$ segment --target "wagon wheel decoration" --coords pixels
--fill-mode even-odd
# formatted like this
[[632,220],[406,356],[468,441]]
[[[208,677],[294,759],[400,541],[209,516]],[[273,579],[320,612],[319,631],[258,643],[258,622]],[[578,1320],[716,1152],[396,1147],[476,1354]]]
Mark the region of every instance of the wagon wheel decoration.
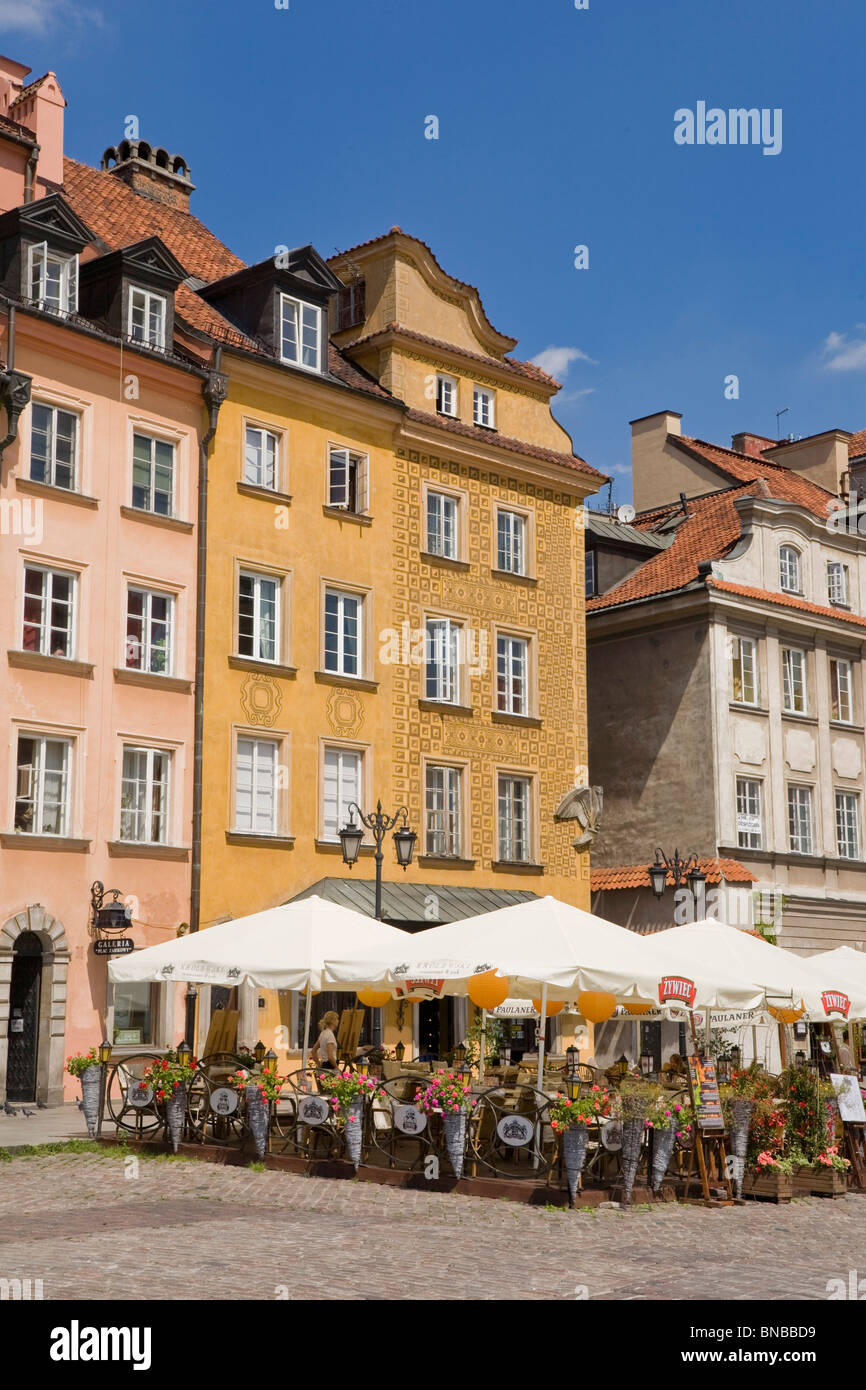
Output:
[[384,1159],[389,1167],[410,1171],[425,1169],[427,1156],[438,1151],[437,1136],[426,1115],[415,1104],[415,1095],[425,1089],[425,1079],[400,1076],[384,1081],[372,1095],[368,1108],[368,1134],[370,1155],[378,1164]]
[[531,1181],[546,1177],[552,1166],[556,1155],[556,1138],[549,1121],[550,1098],[530,1085],[525,1085],[506,1090],[494,1087],[477,1097],[477,1104],[469,1119],[469,1159],[472,1176],[479,1166],[502,1178]]
[[229,1053],[214,1053],[202,1059],[187,1094],[187,1121],[192,1139],[196,1142],[213,1144],[225,1147],[242,1147],[247,1129],[241,1098],[235,1089],[227,1085],[227,1076],[241,1068],[249,1069],[249,1059]]
[[106,1088],[105,1103],[105,1113],[107,1118],[114,1123],[115,1129],[127,1131],[136,1138],[150,1136],[163,1127],[164,1117],[159,1112],[152,1090],[141,1092],[140,1085],[145,1069],[161,1058],[159,1053],[140,1053],[126,1057],[116,1063],[109,1072]]
[[286,1078],[279,1101],[272,1112],[271,1127],[273,1138],[272,1152],[311,1159],[326,1159],[342,1157],[344,1148],[342,1135],[336,1124],[329,1098],[320,1092],[316,1070],[309,1067],[292,1073]]

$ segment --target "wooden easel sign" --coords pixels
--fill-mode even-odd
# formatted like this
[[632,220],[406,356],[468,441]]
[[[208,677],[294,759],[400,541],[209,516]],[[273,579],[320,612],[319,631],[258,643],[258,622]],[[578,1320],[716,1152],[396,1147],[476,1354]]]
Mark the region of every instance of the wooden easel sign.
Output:
[[852,1175],[858,1189],[866,1190],[866,1112],[857,1074],[830,1073],[830,1080],[834,1087],[845,1139],[845,1155],[851,1163]]
[[697,1160],[703,1196],[708,1203],[713,1200],[710,1192],[707,1159],[710,1153],[715,1152],[720,1180],[724,1185],[728,1199],[733,1200],[724,1141],[725,1127],[718,1084],[715,1059],[696,1054],[688,1057],[689,1082],[695,1123],[694,1144],[686,1180],[684,1198],[688,1199],[695,1156]]

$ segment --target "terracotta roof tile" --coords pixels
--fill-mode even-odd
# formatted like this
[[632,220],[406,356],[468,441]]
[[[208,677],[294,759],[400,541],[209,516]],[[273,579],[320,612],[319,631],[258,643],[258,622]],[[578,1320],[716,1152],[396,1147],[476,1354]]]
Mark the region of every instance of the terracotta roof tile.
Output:
[[0,115],[0,131],[5,131],[29,142],[35,142],[36,138],[35,133],[29,128],[11,118],[6,115]]
[[444,429],[449,432],[512,452],[553,462],[601,481],[607,481],[607,477],[576,455],[570,455],[501,435],[495,431],[485,430],[447,417],[410,408],[406,413],[406,418],[431,426]]
[[736,584],[728,581],[713,578],[707,581],[713,588],[808,613],[863,627],[866,627],[866,617],[850,612],[843,608],[819,605],[793,595],[765,590],[750,586]]
[[848,450],[849,458],[857,458],[866,455],[866,429],[853,433],[848,442]]
[[473,352],[469,350],[415,331],[397,321],[391,321],[381,329],[343,344],[343,350],[348,352],[375,341],[383,334],[390,332],[398,332],[403,336],[470,360],[496,368],[508,370],[557,390],[561,390],[561,383],[533,363],[528,363],[506,357],[497,358]]
[[[631,865],[625,866],[592,868],[591,873],[591,891],[631,890],[651,887],[648,865]],[[755,877],[741,862],[728,858],[711,857],[698,859],[699,868],[705,875],[708,884],[717,884],[723,881],[734,883],[747,883],[758,882]],[[667,885],[672,888],[675,881],[670,872],[667,876]]]

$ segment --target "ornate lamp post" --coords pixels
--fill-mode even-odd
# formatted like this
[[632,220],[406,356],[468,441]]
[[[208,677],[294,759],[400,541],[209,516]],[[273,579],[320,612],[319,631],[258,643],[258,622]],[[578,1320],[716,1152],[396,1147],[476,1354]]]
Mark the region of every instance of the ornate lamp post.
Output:
[[[382,921],[382,869],[383,859],[382,844],[386,834],[402,821],[400,828],[394,830],[393,837],[398,864],[406,871],[411,862],[417,837],[415,832],[408,827],[408,812],[406,806],[401,806],[392,817],[383,812],[381,801],[377,801],[376,811],[367,816],[355,802],[348,805],[349,823],[339,832],[342,848],[343,862],[352,869],[358,857],[365,828],[372,832],[376,844],[375,859],[376,868],[375,893],[375,918]],[[354,818],[356,814],[361,824],[356,826]]]
[[648,868],[653,892],[660,900],[666,889],[668,873],[673,876],[675,890],[687,882],[696,904],[702,899],[706,882],[706,875],[700,870],[698,857],[694,853],[687,861],[681,857],[677,847],[672,858],[668,858],[661,849],[657,848],[655,852],[655,860]]

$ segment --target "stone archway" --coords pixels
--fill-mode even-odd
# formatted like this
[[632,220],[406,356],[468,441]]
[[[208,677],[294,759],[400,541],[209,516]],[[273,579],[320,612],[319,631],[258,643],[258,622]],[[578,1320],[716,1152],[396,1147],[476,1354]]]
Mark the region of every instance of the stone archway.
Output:
[[15,943],[23,932],[33,932],[39,937],[42,953],[42,987],[39,1012],[36,1097],[48,1105],[62,1104],[65,1057],[65,1038],[67,979],[70,952],[64,925],[39,903],[28,906],[5,921],[0,929],[0,1099],[5,1098],[8,1045],[6,1033],[10,1001],[10,987]]

